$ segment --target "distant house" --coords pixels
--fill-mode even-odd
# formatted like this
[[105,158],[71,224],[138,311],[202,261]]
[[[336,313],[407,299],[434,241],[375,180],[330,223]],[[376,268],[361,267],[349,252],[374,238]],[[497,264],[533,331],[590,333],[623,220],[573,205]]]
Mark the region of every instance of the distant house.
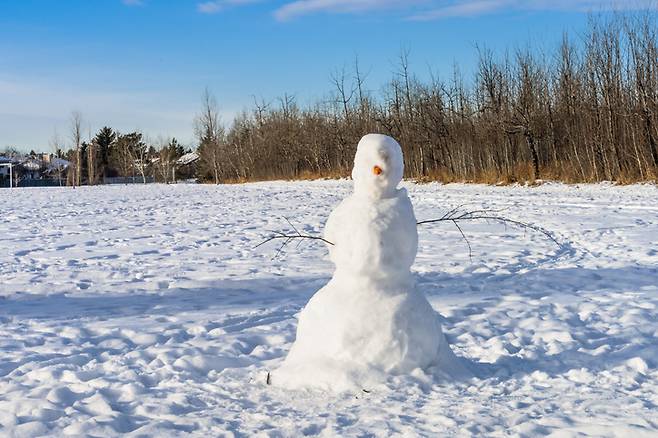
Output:
[[42,170],[45,170],[45,164],[35,158],[29,158],[19,162],[18,168],[18,172],[21,179],[34,179],[32,180],[42,179]]
[[175,171],[175,179],[180,180],[186,180],[195,178],[196,173],[196,169],[200,156],[195,152],[188,152],[180,157],[176,162]]
[[9,156],[5,155],[0,155],[0,164],[4,164],[0,169],[0,187],[10,187],[9,178],[10,170],[8,165],[11,164],[11,172],[13,179],[12,186],[20,187],[23,186],[46,186],[61,185],[62,181],[66,181],[65,175],[67,168],[71,165],[68,161],[49,154],[17,155],[18,154]]
[[180,157],[176,162],[178,166],[182,166],[189,165],[198,161],[200,157],[199,156],[196,152],[188,152]]
[[49,157],[45,171],[43,173],[43,177],[52,180],[57,181],[61,184],[65,184],[66,182],[67,171],[71,164],[69,161],[55,156],[49,155]]

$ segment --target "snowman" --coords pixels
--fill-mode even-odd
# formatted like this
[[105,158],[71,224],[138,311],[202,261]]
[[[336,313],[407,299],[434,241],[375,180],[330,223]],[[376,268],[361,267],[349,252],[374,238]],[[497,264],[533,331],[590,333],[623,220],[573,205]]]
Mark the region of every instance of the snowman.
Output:
[[295,342],[281,367],[272,373],[272,384],[288,388],[314,388],[338,392],[370,388],[385,381],[388,376],[431,371],[449,376],[461,373],[459,360],[454,356],[442,332],[439,315],[435,312],[423,294],[417,290],[410,269],[416,256],[418,240],[416,219],[406,189],[397,187],[403,177],[403,158],[400,145],[390,136],[370,134],[362,138],[358,145],[352,173],[354,193],[342,201],[331,213],[325,227],[325,238],[334,244],[329,246],[330,257],[336,268],[332,279],[312,297],[300,314]]

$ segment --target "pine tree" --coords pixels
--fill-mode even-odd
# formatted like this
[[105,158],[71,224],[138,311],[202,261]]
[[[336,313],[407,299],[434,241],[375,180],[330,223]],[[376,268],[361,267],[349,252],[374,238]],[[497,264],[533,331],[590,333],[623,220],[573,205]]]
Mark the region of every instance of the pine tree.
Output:
[[110,162],[110,157],[111,147],[115,144],[116,138],[116,134],[111,128],[106,126],[99,130],[93,141],[96,145],[98,149],[97,153],[98,155],[98,161],[99,177],[112,176],[110,175],[117,172],[113,169],[111,169]]

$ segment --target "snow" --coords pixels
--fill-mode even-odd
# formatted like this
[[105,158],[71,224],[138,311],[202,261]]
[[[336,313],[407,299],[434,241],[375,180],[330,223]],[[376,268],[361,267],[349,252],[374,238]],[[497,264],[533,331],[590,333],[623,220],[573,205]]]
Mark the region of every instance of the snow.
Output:
[[176,162],[177,164],[182,166],[190,164],[196,161],[200,158],[198,154],[195,152],[190,152],[181,156]]
[[41,164],[39,161],[32,159],[28,159],[23,161],[22,161],[21,165],[26,169],[30,170],[35,171],[39,170],[41,168]]
[[417,287],[442,316],[443,332],[457,355],[469,362],[477,377],[455,382],[433,379],[422,373],[390,376],[384,385],[370,391],[336,395],[314,391],[294,391],[265,384],[266,372],[279,368],[294,341],[299,313],[314,293],[330,280],[334,267],[323,244],[307,243],[272,260],[277,245],[252,249],[270,229],[285,229],[285,215],[305,233],[320,234],[331,210],[351,192],[350,181],[290,182],[219,186],[165,185],[59,188],[29,188],[2,191],[0,275],[0,436],[114,436],[238,435],[413,436],[656,436],[658,432],[658,317],[658,190],[652,185],[615,186],[547,184],[533,188],[472,185],[405,184],[419,220],[438,217],[451,207],[463,204],[476,208],[501,209],[506,216],[539,224],[557,233],[560,248],[538,234],[493,224],[463,224],[473,247],[473,262],[458,230],[447,223],[419,227],[418,255],[412,269]]
[[324,235],[336,270],[328,284],[318,291],[300,313],[296,339],[282,366],[271,375],[272,384],[287,388],[319,388],[331,391],[358,391],[365,388],[371,390],[392,374],[430,373],[453,379],[467,374],[453,354],[442,333],[440,319],[423,294],[417,290],[410,270],[417,253],[418,238],[416,220],[406,189],[397,189],[403,174],[402,150],[392,137],[370,134],[362,138],[357,149],[353,171],[354,191],[330,213]]

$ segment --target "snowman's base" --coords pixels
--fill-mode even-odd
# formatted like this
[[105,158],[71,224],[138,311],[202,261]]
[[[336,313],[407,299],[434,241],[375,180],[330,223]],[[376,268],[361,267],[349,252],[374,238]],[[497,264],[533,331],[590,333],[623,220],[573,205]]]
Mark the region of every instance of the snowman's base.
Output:
[[402,377],[407,375],[428,383],[452,382],[472,378],[473,374],[468,368],[467,361],[454,355],[447,342],[443,339],[442,347],[435,363],[425,368],[416,368],[409,370],[383,370],[375,366],[370,367],[361,365],[312,360],[306,363],[284,364],[284,366],[267,374],[266,379],[267,384],[283,388],[297,390],[315,390],[334,393],[370,393],[378,388],[386,387],[392,377]]
[[331,391],[359,391],[363,388],[372,388],[386,381],[390,376],[410,374],[416,370],[437,370],[437,374],[456,377],[465,374],[460,362],[454,355],[441,330],[441,319],[422,293],[415,288],[411,275],[375,279],[367,277],[341,275],[337,272],[327,285],[315,294],[300,314],[296,340],[281,368],[273,372],[270,380],[274,385],[290,388],[314,388]]

